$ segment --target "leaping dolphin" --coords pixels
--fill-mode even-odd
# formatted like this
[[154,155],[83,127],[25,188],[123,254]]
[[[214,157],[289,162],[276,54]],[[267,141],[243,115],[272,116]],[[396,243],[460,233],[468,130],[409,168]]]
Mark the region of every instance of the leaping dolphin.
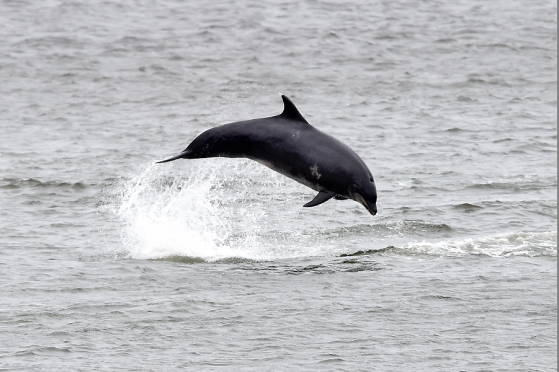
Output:
[[194,139],[182,153],[157,163],[163,163],[182,158],[187,159],[216,157],[245,158],[254,160],[318,192],[314,199],[303,206],[312,207],[323,203],[334,197],[336,199],[352,199],[363,205],[374,216],[377,212],[377,195],[375,183],[372,174],[361,158],[350,148],[338,140],[320,131],[308,123],[288,97],[282,95],[285,110],[279,115],[270,117],[230,123],[215,127],[204,132]]

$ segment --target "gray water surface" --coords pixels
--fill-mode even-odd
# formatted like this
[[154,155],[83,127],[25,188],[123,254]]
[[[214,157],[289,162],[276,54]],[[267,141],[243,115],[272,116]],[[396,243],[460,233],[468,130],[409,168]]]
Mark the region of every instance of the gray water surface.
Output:
[[[302,1],[260,2],[246,0],[230,3],[162,1],[84,2],[0,2],[0,370],[151,371],[193,370],[270,371],[557,371],[557,6],[555,1],[389,1]],[[229,122],[279,114],[283,110],[280,93],[289,96],[311,124],[351,146],[371,168],[377,185],[379,213],[374,217],[354,201],[330,201],[314,208],[302,208],[315,192],[254,162],[240,159],[206,159],[153,164],[184,149],[201,131]]]

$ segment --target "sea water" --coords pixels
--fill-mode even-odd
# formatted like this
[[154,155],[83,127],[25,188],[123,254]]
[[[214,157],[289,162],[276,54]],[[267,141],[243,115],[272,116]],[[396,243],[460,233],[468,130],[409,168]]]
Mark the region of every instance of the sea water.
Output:
[[[557,323],[557,6],[555,1],[293,1],[183,2],[171,1],[5,1],[0,4],[0,272],[0,370],[144,371],[205,370],[258,371],[462,371],[556,371]],[[332,200],[314,208],[303,208],[315,192],[248,159],[203,159],[154,164],[183,150],[202,131],[224,123],[280,114],[283,108],[280,94],[288,95],[311,124],[352,147],[370,167],[378,187],[378,215],[372,216],[356,202]]]

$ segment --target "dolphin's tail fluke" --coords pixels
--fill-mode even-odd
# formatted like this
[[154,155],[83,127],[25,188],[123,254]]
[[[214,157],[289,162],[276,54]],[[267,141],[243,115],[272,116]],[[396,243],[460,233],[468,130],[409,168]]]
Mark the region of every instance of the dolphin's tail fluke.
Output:
[[191,151],[187,150],[185,150],[179,154],[168,159],[156,162],[157,163],[163,163],[173,161],[182,158],[189,158]]

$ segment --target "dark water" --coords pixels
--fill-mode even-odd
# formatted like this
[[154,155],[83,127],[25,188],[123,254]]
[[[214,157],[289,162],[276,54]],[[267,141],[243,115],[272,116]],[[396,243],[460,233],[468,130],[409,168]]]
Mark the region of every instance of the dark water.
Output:
[[[0,2],[0,181],[0,370],[85,370],[400,371],[405,370],[556,371],[557,345],[557,4],[551,1],[369,2],[286,2],[186,3],[171,1],[119,2],[4,2]],[[379,215],[372,217],[354,201],[330,201],[314,208],[302,208],[315,192],[253,162],[234,159],[210,159],[155,165],[156,161],[181,151],[200,131],[228,122],[278,114],[283,109],[279,93],[288,95],[310,123],[353,147],[369,165],[377,182]]]

